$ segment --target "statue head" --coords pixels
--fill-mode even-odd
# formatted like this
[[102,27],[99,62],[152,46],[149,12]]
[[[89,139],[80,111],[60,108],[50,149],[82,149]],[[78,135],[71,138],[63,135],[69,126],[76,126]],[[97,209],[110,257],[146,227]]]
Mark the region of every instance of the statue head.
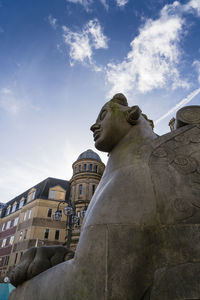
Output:
[[90,127],[93,132],[94,139],[95,143],[95,147],[99,150],[105,152],[110,152],[129,131],[137,122],[140,116],[141,112],[140,107],[136,106],[129,107],[126,98],[123,94],[119,93],[119,94],[114,95],[112,99],[103,106],[99,114],[95,124]]

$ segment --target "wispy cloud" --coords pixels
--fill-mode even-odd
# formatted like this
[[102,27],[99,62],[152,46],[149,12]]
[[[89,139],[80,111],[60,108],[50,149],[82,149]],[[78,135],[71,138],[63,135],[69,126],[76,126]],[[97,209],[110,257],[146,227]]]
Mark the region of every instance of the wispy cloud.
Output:
[[200,84],[200,61],[196,60],[195,60],[192,65],[194,66],[197,72],[198,76],[198,81]]
[[57,25],[57,19],[53,17],[51,16],[53,15],[49,15],[48,18],[48,20],[53,29],[56,29]]
[[65,26],[63,26],[64,34],[63,33],[64,41],[69,47],[69,54],[71,62],[71,66],[72,65],[77,61],[84,63],[88,63],[93,64],[92,56],[95,49],[99,49],[101,48],[105,49],[109,46],[107,44],[108,40],[106,36],[104,35],[100,24],[98,20],[94,19],[95,20],[90,20],[83,28],[81,32],[74,32]]
[[39,107],[35,106],[27,99],[26,100],[21,97],[17,96],[11,89],[6,87],[7,88],[2,88],[0,91],[0,109],[2,109],[9,114],[15,116],[22,112],[23,111],[29,109],[38,111],[39,109],[40,111]]
[[[66,0],[66,1],[71,3],[78,4],[82,5],[85,9],[86,11],[90,11],[91,10],[91,6],[94,2],[94,0]],[[123,7],[127,4],[129,0],[114,0],[116,1],[116,5],[119,7]],[[109,5],[107,0],[99,0],[105,8],[107,10],[109,9]]]
[[121,7],[125,6],[128,2],[130,0],[116,0],[117,5],[120,7]]
[[109,8],[109,6],[106,0],[100,0],[101,4],[102,3],[106,10],[110,9]]
[[13,115],[17,115],[20,111],[22,108],[21,104],[20,103],[16,98],[11,90],[7,88],[2,88],[0,91],[0,108],[4,110],[8,113]]
[[76,4],[81,4],[88,12],[90,4],[93,3],[93,0],[67,0],[65,1],[70,2]]
[[185,98],[180,101],[180,102],[173,107],[165,114],[157,120],[156,119],[155,124],[157,124],[169,116],[173,113],[178,109],[184,105],[188,104],[191,101],[200,93],[200,88],[199,88],[197,89],[196,89]]

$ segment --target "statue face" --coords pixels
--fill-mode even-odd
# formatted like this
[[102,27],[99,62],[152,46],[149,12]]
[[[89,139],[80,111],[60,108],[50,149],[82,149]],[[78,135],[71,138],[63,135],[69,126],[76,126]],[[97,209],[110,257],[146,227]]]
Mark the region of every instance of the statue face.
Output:
[[104,105],[100,112],[95,124],[90,127],[93,132],[94,139],[95,143],[95,147],[99,150],[105,152],[110,152],[119,142],[127,133],[130,130],[131,126],[126,119],[126,112],[127,108],[126,108],[121,105],[114,103],[110,101]]

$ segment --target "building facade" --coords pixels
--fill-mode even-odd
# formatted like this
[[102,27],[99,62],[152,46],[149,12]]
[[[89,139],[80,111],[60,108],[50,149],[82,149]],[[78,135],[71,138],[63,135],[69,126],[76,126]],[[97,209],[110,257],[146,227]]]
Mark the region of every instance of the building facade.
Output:
[[82,212],[85,211],[100,180],[105,167],[100,158],[93,150],[87,150],[81,154],[72,166],[73,170],[73,175],[70,181],[59,179],[49,177],[5,204],[1,204],[0,208],[1,212],[0,225],[0,277],[5,277],[6,273],[19,262],[24,251],[35,246],[63,244],[66,242],[67,234],[70,232],[67,230],[68,222],[68,217],[63,213],[60,221],[53,220],[53,216],[58,208],[63,212],[63,208],[70,204],[73,208],[74,214],[77,218],[78,222],[73,224],[71,236],[71,243],[70,247],[75,250],[79,237],[83,216]]

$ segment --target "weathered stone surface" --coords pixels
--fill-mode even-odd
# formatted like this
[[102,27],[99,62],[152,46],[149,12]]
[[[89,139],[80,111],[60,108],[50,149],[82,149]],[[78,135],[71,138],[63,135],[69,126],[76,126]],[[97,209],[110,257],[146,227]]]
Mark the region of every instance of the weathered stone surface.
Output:
[[[33,299],[42,300],[80,300],[185,300],[200,299],[199,271],[200,261],[200,178],[200,132],[199,121],[196,125],[195,120],[199,120],[199,108],[190,110],[184,114],[184,108],[181,115],[190,120],[187,124],[170,133],[160,137],[154,134],[148,121],[140,113],[140,109],[136,106],[131,108],[127,106],[126,100],[123,95],[117,95],[109,102],[104,105],[95,123],[91,128],[94,133],[95,147],[102,151],[109,152],[109,159],[104,174],[87,210],[77,250],[74,259],[60,264],[42,273],[18,287],[10,296],[9,300]],[[190,115],[194,113],[195,119]]]

